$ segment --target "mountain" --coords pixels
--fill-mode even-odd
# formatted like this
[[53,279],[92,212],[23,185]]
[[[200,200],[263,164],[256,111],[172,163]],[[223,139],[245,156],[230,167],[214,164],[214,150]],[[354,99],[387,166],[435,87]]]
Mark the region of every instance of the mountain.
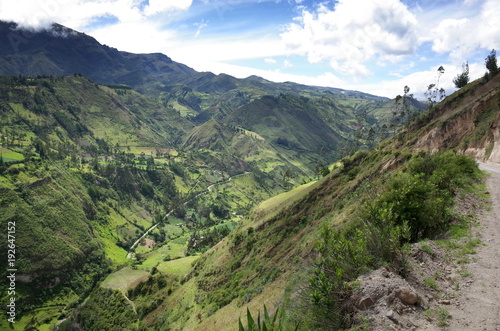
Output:
[[337,104],[323,100],[311,100],[305,97],[297,97],[282,94],[276,97],[272,96],[266,96],[251,102],[233,111],[224,121],[231,124],[240,126],[258,133],[276,145],[301,151],[313,151],[319,154],[322,149],[331,153],[339,149],[339,145],[348,142],[346,138],[342,137],[342,133],[354,132],[355,120],[353,113],[340,108]]
[[[0,76],[0,221],[6,228],[11,221],[17,225],[18,299],[19,328],[47,329],[58,324],[61,330],[70,329],[233,329],[247,305],[256,313],[265,302],[269,308],[281,305],[285,289],[293,295],[312,276],[308,272],[324,228],[356,224],[365,203],[389,195],[383,191],[400,168],[413,159],[417,151],[455,148],[497,157],[496,139],[498,78],[469,85],[391,139],[376,143],[400,128],[391,113],[399,106],[394,101],[360,92],[308,86],[292,83],[275,83],[253,76],[241,80],[224,74],[199,73],[160,54],[129,54],[102,45],[87,35],[56,25],[45,31],[31,32],[16,28],[10,23],[1,23],[0,70],[9,76]],[[378,231],[373,237],[388,241],[387,232]],[[418,114],[423,106],[414,101],[413,110]],[[1,266],[7,270],[5,255]],[[2,319],[0,328],[8,327]]]
[[221,119],[235,109],[266,95],[276,95],[283,93],[313,97],[328,97],[346,103],[353,100],[362,100],[369,110],[384,109],[382,103],[390,100],[359,92],[339,89],[307,86],[290,82],[282,83],[275,83],[256,76],[240,79],[224,74],[217,75],[207,72],[198,72],[159,53],[149,54],[134,54],[121,51],[99,43],[92,37],[57,24],[51,26],[43,30],[36,31],[20,28],[14,23],[0,22],[0,74],[34,76],[41,75],[66,76],[80,73],[98,83],[105,84],[125,84],[142,93],[151,96],[178,111],[185,116],[194,117],[196,123],[201,123],[211,118]]
[[[128,292],[138,309],[144,309],[139,324],[145,327],[202,330],[230,330],[235,328],[239,318],[245,321],[248,308],[254,316],[266,306],[274,311],[279,307],[284,307],[292,328],[297,321],[301,329],[324,329],[325,325],[348,326],[340,316],[340,301],[334,301],[339,292],[346,295],[355,289],[357,274],[381,265],[390,270],[404,270],[404,261],[399,260],[400,244],[442,234],[456,217],[450,210],[460,189],[474,184],[479,179],[479,171],[474,161],[461,155],[471,153],[484,159],[496,160],[498,147],[498,122],[500,118],[500,75],[488,81],[477,80],[449,97],[390,139],[383,142],[371,151],[360,151],[336,164],[332,172],[321,180],[304,185],[274,197],[256,206],[243,221],[241,226],[200,257],[183,274],[181,282],[173,288],[161,286],[162,278],[169,275],[168,268],[181,265],[169,262],[158,266],[158,271],[137,287],[130,286]],[[84,323],[93,311],[105,309],[107,303],[102,302],[100,289],[90,296],[88,309],[84,308],[72,319],[76,323]],[[223,144],[231,135],[215,122],[209,122],[212,129],[218,131],[219,142]]]
[[154,81],[174,82],[182,80],[196,73],[194,70],[184,65],[175,62],[163,54],[135,54],[119,51],[115,49],[101,44],[91,37],[60,25],[54,24],[45,30],[35,31],[18,28],[15,23],[0,22],[0,38],[2,42],[0,48],[0,74],[35,76],[44,75],[65,76],[80,73],[99,83],[116,84],[126,84],[136,87]]

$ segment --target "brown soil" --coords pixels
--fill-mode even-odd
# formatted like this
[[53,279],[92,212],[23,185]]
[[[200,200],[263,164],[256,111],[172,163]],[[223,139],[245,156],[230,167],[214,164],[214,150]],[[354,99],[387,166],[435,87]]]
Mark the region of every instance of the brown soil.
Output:
[[[379,330],[485,330],[489,331],[500,330],[500,306],[498,302],[500,295],[500,165],[480,164],[481,168],[492,174],[487,180],[488,193],[491,197],[491,209],[481,213],[480,202],[470,197],[460,200],[460,212],[464,214],[478,214],[478,227],[473,227],[472,236],[449,242],[456,243],[456,247],[452,248],[441,242],[427,241],[413,245],[408,258],[409,265],[405,279],[393,270],[383,268],[359,277],[359,286],[352,296],[350,304],[354,312],[354,319],[358,329]],[[477,245],[473,248],[476,254],[467,254],[460,251],[464,244],[475,241]],[[475,238],[482,240],[479,245]]]

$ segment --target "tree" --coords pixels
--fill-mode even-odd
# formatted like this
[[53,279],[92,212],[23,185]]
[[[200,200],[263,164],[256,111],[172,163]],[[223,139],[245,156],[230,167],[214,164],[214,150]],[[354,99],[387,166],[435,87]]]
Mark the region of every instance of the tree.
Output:
[[434,84],[430,84],[428,87],[427,91],[424,93],[429,103],[429,109],[430,109],[437,103],[441,101],[446,97],[446,93],[444,89],[445,88],[439,88],[439,81],[442,74],[444,73],[445,69],[441,65],[437,70],[437,74],[436,83]]
[[453,82],[458,89],[462,88],[468,84],[470,79],[469,76],[469,67],[468,62],[467,62],[462,65],[462,73],[458,75],[457,76],[457,77],[453,79]]
[[411,113],[411,109],[409,101],[414,96],[410,93],[410,89],[408,86],[404,86],[404,92],[403,96],[399,95],[395,98],[395,109],[393,112],[394,120],[397,126],[402,125],[407,125],[411,121],[414,116]]
[[497,65],[496,52],[494,48],[485,60],[485,65],[489,72],[489,76],[490,78],[494,76],[498,73],[498,67]]
[[287,189],[290,183],[288,182],[293,176],[291,169],[288,167],[287,167],[284,174],[283,175],[283,182],[285,189]]

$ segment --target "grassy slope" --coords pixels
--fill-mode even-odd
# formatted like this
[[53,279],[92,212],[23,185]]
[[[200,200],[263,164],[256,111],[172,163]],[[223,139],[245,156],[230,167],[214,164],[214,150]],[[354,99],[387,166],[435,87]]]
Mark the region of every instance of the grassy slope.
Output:
[[[199,258],[190,275],[189,288],[196,286],[200,297],[197,304],[188,301],[180,309],[188,309],[186,315],[173,323],[174,329],[185,327],[203,330],[234,329],[240,316],[244,318],[247,307],[255,311],[262,309],[263,302],[269,307],[283,302],[285,291],[298,278],[302,277],[303,268],[311,261],[314,243],[316,242],[320,224],[339,225],[350,221],[350,216],[364,203],[359,198],[372,199],[376,195],[377,187],[372,185],[381,174],[400,168],[421,146],[410,142],[422,141],[423,132],[432,131],[438,123],[451,126],[460,116],[453,115],[453,111],[459,112],[474,109],[475,102],[481,103],[482,98],[498,88],[498,77],[486,84],[474,98],[474,83],[458,93],[449,97],[428,115],[411,127],[409,132],[403,132],[393,139],[382,143],[375,151],[359,153],[343,162],[343,167],[336,170],[316,184],[298,189],[260,204],[245,221],[242,227]],[[460,148],[464,140],[488,141],[492,134],[487,128],[479,138],[477,130],[486,124],[492,130],[499,111],[487,107],[480,112],[491,110],[495,116],[482,116],[478,113],[468,118],[476,129],[470,130],[460,138],[440,148]],[[176,293],[182,297],[185,290],[181,287]],[[204,316],[200,321],[194,317],[195,313]],[[287,195],[292,195],[294,199],[286,200]],[[281,201],[287,201],[281,210]],[[222,308],[214,312],[214,307]],[[167,300],[165,307],[172,301]]]
[[214,158],[220,158],[219,153],[225,153],[236,156],[245,163],[263,172],[272,174],[274,177],[281,178],[285,169],[290,169],[294,175],[296,183],[306,176],[311,176],[314,165],[314,156],[302,153],[274,144],[254,132],[222,123],[215,120],[211,120],[194,129],[186,138],[184,144],[185,148],[203,151],[206,153],[214,153]]

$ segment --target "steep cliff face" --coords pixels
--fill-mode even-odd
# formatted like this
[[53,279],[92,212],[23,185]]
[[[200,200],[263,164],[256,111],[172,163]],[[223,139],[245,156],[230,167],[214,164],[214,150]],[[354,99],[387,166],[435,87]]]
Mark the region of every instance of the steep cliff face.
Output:
[[[424,119],[414,124],[409,130],[415,130],[419,135],[413,140],[406,143],[414,143],[414,149],[434,152],[448,148],[455,148],[457,151],[485,161],[500,163],[500,75],[498,75],[486,83],[481,79],[456,92],[448,98]],[[430,116],[431,120],[427,122]]]

